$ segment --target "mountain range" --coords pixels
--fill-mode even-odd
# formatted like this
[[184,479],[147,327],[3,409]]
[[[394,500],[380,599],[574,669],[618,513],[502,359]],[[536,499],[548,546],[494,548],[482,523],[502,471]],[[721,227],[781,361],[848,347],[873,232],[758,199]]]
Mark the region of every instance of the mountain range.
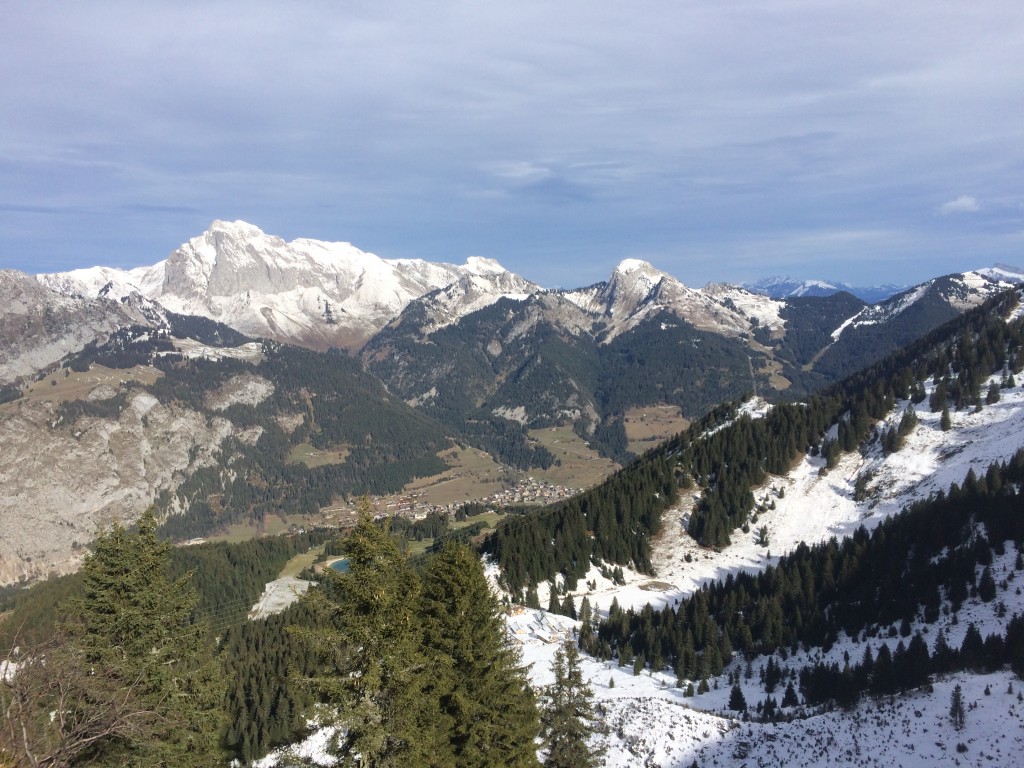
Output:
[[[141,295],[176,313],[211,318],[251,336],[270,338],[318,349],[359,347],[415,298],[462,281],[468,294],[487,295],[503,290],[526,293],[538,288],[511,274],[494,261],[473,256],[462,266],[413,259],[385,260],[348,244],[302,239],[287,242],[244,222],[214,221],[209,230],[177,248],[164,260],[148,267],[125,270],[97,267],[37,276],[41,283],[61,294],[117,299]],[[472,299],[461,305],[464,311],[472,311]]]
[[800,297],[830,296],[840,292],[847,292],[869,304],[877,303],[908,289],[908,285],[887,284],[872,286],[854,286],[847,283],[830,281],[818,279],[800,280],[786,276],[772,276],[742,285],[752,292],[780,299]]
[[[1020,271],[1003,265],[931,279],[870,304],[835,285],[794,288],[782,299],[719,283],[696,289],[640,260],[624,260],[600,284],[548,291],[484,258],[457,265],[382,260],[346,244],[280,240],[241,222],[216,224],[153,267],[125,271],[102,268],[39,276],[0,271],[0,488],[0,586],[76,569],[98,529],[155,505],[165,536],[184,541],[238,523],[259,524],[285,511],[315,513],[355,494],[400,492],[414,478],[452,478],[445,456],[466,444],[506,465],[530,470],[558,460],[535,436],[540,427],[571,425],[594,448],[622,464],[603,484],[534,513],[505,514],[487,542],[490,577],[509,600],[540,604],[506,618],[541,691],[558,637],[573,631],[588,640],[584,671],[612,728],[597,736],[611,765],[863,764],[868,750],[879,764],[1016,765],[1022,745],[1016,672],[1024,657],[1020,499],[1024,328]],[[687,429],[637,458],[628,453],[623,422],[631,409],[672,405],[692,422]],[[926,685],[880,695],[884,674],[865,672],[866,659],[903,658],[914,642],[934,649]],[[257,740],[262,748],[284,743],[302,728],[297,710],[285,716],[245,705],[245,717],[281,716],[288,728]],[[815,690],[811,675],[828,675],[863,692],[862,704]],[[968,704],[967,725],[950,725],[949,703],[957,685]],[[252,664],[253,687],[270,700],[266,661]],[[581,606],[585,597],[595,623],[553,614]],[[957,663],[941,667],[940,647],[949,642]],[[734,706],[730,688],[746,697],[747,714]],[[808,555],[832,547],[819,570]],[[787,681],[803,699],[785,704]],[[789,589],[784,600],[767,594],[768,586]],[[256,645],[279,655],[269,634]]]
[[[113,300],[111,323],[128,308],[147,308],[151,320],[163,312],[206,317],[254,338],[266,338],[319,350],[337,347],[359,354],[365,366],[408,402],[443,412],[454,397],[459,421],[480,407],[534,427],[571,416],[590,435],[638,398],[675,403],[691,414],[745,391],[804,393],[858,368],[1020,279],[1012,269],[1003,267],[937,278],[869,306],[844,290],[823,297],[825,282],[796,289],[769,281],[785,298],[772,298],[741,287],[713,283],[697,290],[644,262],[628,258],[616,266],[607,281],[576,289],[549,291],[493,261],[473,256],[462,266],[418,260],[385,260],[347,244],[300,239],[288,243],[244,222],[219,222],[151,267],[123,271],[102,267],[36,276],[39,283],[69,301]],[[623,380],[618,367],[644,374],[650,381],[645,392],[625,395],[608,389],[609,382]],[[720,360],[697,376],[695,364],[711,346]],[[661,370],[669,361],[688,372]]]
[[[694,289],[643,261],[620,262],[605,282],[570,290],[546,290],[488,260],[473,257],[461,266],[413,260],[386,261],[346,244],[281,240],[243,222],[218,222],[152,267],[127,270],[96,268],[34,277],[6,270],[0,277],[0,401],[21,399],[0,411],[0,439],[9,448],[1,520],[7,546],[0,556],[4,580],[44,575],[51,566],[72,567],[96,525],[115,517],[132,519],[156,496],[163,514],[182,515],[178,529],[193,536],[227,522],[248,519],[277,503],[323,504],[339,493],[398,490],[412,477],[444,469],[436,454],[453,441],[482,449],[502,464],[523,469],[550,466],[557,458],[531,436],[531,429],[568,424],[597,451],[624,463],[629,457],[624,421],[631,409],[664,403],[692,421],[722,402],[751,393],[770,399],[807,396],[1009,288],[1017,274],[1006,267],[939,277],[870,306],[849,293],[776,299],[722,283]],[[311,468],[299,483],[291,454],[303,445],[341,457],[338,464]],[[240,466],[267,479],[269,489],[260,502],[242,490]],[[57,498],[72,499],[64,516],[45,515],[24,526],[22,510],[54,508]],[[74,456],[62,472],[40,483],[55,455]]]

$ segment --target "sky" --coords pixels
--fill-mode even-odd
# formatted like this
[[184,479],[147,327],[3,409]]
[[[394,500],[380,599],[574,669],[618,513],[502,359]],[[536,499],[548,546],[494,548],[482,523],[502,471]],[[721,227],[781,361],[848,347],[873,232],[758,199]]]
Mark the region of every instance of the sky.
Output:
[[945,273],[1002,263],[1024,266],[1024,14],[1018,1],[874,0],[612,2],[608,0],[426,3],[401,0],[310,2],[37,2],[6,0],[0,29],[0,266],[38,273],[96,265],[131,267],[155,263],[218,219],[242,219],[280,237],[345,241],[381,256],[461,263],[470,255],[490,257],[541,285],[572,287],[603,280],[622,258],[643,258],[692,286],[781,275],[868,284],[911,284]]

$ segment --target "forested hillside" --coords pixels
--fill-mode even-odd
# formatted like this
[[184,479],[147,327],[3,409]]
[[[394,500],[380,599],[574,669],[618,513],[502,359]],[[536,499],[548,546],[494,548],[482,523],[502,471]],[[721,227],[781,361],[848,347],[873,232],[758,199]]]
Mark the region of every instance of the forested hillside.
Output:
[[[162,374],[149,386],[134,382],[122,386],[115,396],[104,400],[74,400],[60,404],[60,427],[74,431],[81,417],[117,418],[131,392],[148,391],[158,402],[230,422],[233,435],[223,442],[211,461],[181,480],[173,490],[165,489],[156,498],[159,511],[167,516],[162,532],[179,539],[203,536],[227,523],[262,520],[266,515],[281,512],[314,512],[341,495],[395,492],[413,477],[434,474],[446,468],[435,454],[451,444],[438,422],[390,395],[376,378],[363,370],[359,362],[340,352],[320,353],[267,341],[255,346],[255,354],[232,355],[233,346],[245,338],[208,320],[174,317],[175,331],[217,345],[201,355],[177,351],[172,332],[153,332],[140,328],[126,328],[101,345],[93,344],[67,362],[71,370],[87,370],[91,362],[118,369],[152,363]],[[343,460],[311,467],[293,458],[293,450],[302,445],[343,456]]]
[[[902,640],[892,658],[865,659],[846,667],[822,665],[800,671],[800,687],[809,705],[833,701],[849,707],[864,693],[889,694],[926,684],[930,675],[961,669],[997,669],[1006,664],[1024,676],[1024,616],[1006,616],[1003,634],[984,637],[969,630],[960,648],[946,647],[940,638],[931,652],[919,633],[910,638],[911,623],[934,624],[944,606],[955,613],[970,593],[987,603],[997,599],[1015,576],[1024,572],[1024,501],[1019,487],[1024,478],[1024,450],[1006,464],[992,467],[979,478],[972,473],[948,493],[915,505],[868,533],[863,527],[850,538],[797,549],[760,574],[738,574],[704,588],[675,608],[612,611],[593,633],[581,637],[581,646],[598,656],[651,665],[657,671],[669,665],[680,679],[697,680],[720,674],[735,651],[749,657],[782,653],[802,645],[828,649],[841,637],[876,636],[880,627],[902,624]],[[1015,570],[998,584],[991,569],[993,554],[1003,555],[1009,545],[1017,551]]]

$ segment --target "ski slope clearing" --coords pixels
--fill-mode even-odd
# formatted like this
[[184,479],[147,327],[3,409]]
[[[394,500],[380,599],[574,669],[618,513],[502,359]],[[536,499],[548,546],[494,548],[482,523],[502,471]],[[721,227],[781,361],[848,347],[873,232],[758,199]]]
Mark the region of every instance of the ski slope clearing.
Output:
[[[840,709],[807,711],[801,707],[783,710],[789,722],[758,722],[757,707],[767,696],[759,679],[768,659],[759,656],[748,670],[739,656],[716,678],[709,678],[709,692],[689,697],[670,672],[633,674],[632,668],[583,656],[584,672],[593,690],[606,732],[596,737],[605,746],[607,768],[643,766],[686,768],[695,762],[702,766],[925,766],[1018,766],[1024,746],[1024,683],[1007,671],[986,674],[957,673],[934,680],[932,685],[904,696],[865,700],[848,712]],[[1016,552],[1012,546],[992,562],[995,580],[1010,579],[989,604],[972,597],[953,615],[947,602],[937,625],[915,625],[931,648],[940,629],[951,646],[959,646],[971,622],[983,636],[1005,629],[1005,615],[1024,612],[1020,581],[1013,579]],[[531,679],[537,687],[552,683],[551,662],[559,641],[579,628],[579,622],[542,611],[528,611],[509,616],[510,631],[522,649],[524,661],[531,665]],[[841,638],[828,653],[812,648],[777,660],[785,671],[795,671],[807,664],[860,659],[869,645],[874,656],[884,642],[893,650],[902,638],[894,627],[880,627],[875,638]],[[956,730],[948,716],[953,688],[959,683],[967,711],[964,729]],[[728,710],[731,674],[739,674],[750,717]],[[778,704],[786,680],[771,694]]]

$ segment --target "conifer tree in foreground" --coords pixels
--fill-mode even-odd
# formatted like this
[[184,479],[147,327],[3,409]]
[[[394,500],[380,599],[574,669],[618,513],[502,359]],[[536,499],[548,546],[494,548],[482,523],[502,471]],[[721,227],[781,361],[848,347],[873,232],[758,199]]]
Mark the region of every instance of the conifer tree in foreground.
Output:
[[187,768],[215,765],[224,762],[219,745],[223,691],[219,664],[213,658],[205,627],[191,619],[197,601],[187,576],[173,582],[168,576],[169,545],[157,542],[155,518],[148,511],[140,521],[137,535],[117,525],[97,538],[94,551],[83,564],[83,596],[74,602],[62,627],[45,645],[23,649],[16,674],[6,676],[0,696],[3,717],[0,753],[12,756],[15,765],[62,767],[85,765],[129,767],[180,766]]
[[208,645],[206,626],[191,619],[198,597],[189,584],[190,574],[173,582],[166,576],[171,546],[156,539],[156,520],[148,510],[139,521],[136,535],[117,525],[98,537],[93,553],[83,565],[84,595],[75,607],[69,630],[71,642],[79,648],[86,662],[118,685],[149,718],[148,727],[130,741],[111,742],[100,753],[98,764],[116,766],[207,766],[220,761],[221,705],[224,692],[220,667]]
[[547,753],[544,763],[545,768],[592,768],[598,765],[603,751],[590,745],[590,739],[597,729],[597,715],[593,703],[593,691],[583,678],[580,662],[580,655],[573,637],[568,637],[557,650],[553,661],[554,683],[545,689],[541,717],[543,732],[543,745]]
[[445,720],[447,748],[454,766],[478,766],[499,765],[514,768],[537,765],[535,739],[539,731],[536,704],[517,650],[510,644],[499,601],[486,580],[479,558],[463,543],[449,542],[428,564],[424,577],[422,603],[423,640],[426,653],[438,671],[436,691]]
[[307,601],[318,616],[314,627],[295,630],[321,662],[322,673],[307,680],[309,687],[334,715],[339,735],[333,751],[342,766],[413,768],[451,765],[444,743],[443,722],[436,687],[442,676],[424,652],[417,606],[420,592],[418,579],[388,531],[374,524],[366,507],[354,531],[343,541],[343,552],[348,560],[350,570],[342,575],[330,569],[323,570],[321,587],[307,593]]

